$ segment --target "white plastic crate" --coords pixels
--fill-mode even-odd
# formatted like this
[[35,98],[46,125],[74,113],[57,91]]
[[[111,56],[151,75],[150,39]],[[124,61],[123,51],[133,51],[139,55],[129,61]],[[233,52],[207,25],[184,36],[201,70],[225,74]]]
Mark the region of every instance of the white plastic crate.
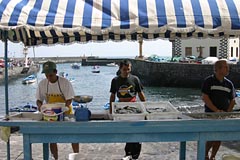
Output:
[[10,121],[11,120],[18,121],[40,121],[44,118],[43,117],[42,113],[38,112],[40,113],[28,112],[23,112],[21,113],[13,114],[9,116]]
[[180,118],[182,114],[168,101],[162,101],[158,102],[143,102],[143,106],[146,112],[146,119],[149,120],[153,120],[170,119],[176,119]]
[[[141,120],[145,120],[145,116],[146,114],[145,110],[144,110],[141,102],[112,102],[112,112],[113,120],[118,121],[130,121]],[[126,111],[130,109],[132,108],[134,108],[138,109],[139,113],[133,112],[131,113]],[[128,107],[129,109],[127,109]]]

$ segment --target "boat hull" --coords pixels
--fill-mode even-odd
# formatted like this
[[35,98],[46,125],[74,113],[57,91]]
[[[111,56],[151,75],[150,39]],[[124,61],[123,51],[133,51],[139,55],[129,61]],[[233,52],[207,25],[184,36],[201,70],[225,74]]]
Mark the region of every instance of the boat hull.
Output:
[[22,81],[22,84],[28,84],[35,83],[37,81],[35,80],[28,80],[26,81]]
[[36,82],[36,80],[37,80],[35,75],[31,75],[23,79],[22,84],[30,84]]
[[98,71],[92,71],[92,73],[100,73],[99,69]]

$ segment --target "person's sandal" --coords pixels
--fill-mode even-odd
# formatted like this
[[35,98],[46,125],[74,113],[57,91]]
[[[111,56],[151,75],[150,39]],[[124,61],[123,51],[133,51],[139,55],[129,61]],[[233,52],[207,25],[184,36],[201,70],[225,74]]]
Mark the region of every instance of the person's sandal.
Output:
[[209,160],[216,160],[215,157],[211,157]]
[[132,156],[125,156],[120,160],[132,160]]

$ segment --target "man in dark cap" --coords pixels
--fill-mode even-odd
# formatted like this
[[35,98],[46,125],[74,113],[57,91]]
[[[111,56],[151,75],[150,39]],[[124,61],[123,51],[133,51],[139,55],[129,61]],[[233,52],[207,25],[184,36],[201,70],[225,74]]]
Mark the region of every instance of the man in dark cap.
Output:
[[[57,68],[55,63],[50,61],[48,61],[43,64],[42,73],[44,73],[46,77],[46,78],[41,81],[40,82],[37,89],[36,95],[36,99],[37,99],[36,103],[40,111],[43,103],[65,103],[65,106],[69,108],[69,111],[65,112],[65,114],[72,114],[72,110],[71,105],[72,99],[74,96],[74,91],[72,86],[70,82],[65,78],[57,75]],[[53,156],[56,160],[58,159],[58,151],[57,144],[55,143],[51,143],[50,145],[50,149]],[[79,150],[79,144],[77,143],[72,143],[73,152],[78,154]]]

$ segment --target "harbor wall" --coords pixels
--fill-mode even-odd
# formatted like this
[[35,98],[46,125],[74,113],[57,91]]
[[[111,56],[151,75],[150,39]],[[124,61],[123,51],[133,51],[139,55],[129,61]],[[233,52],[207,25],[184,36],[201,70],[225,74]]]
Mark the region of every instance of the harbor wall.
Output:
[[34,62],[42,64],[43,63],[47,61],[52,61],[56,63],[73,63],[77,62],[78,63],[82,61],[82,57],[77,56],[75,57],[39,57],[31,58]]
[[[96,65],[101,66],[105,66],[110,63],[114,63],[118,64],[125,58],[118,59],[120,58],[99,58],[95,59],[83,58],[82,61],[82,66],[92,66]],[[125,59],[127,59],[126,57]]]
[[[39,65],[32,65],[34,66],[30,66],[28,71],[27,72],[23,72],[24,68],[25,67],[15,67],[11,69],[9,67],[8,72],[8,79],[9,81],[19,78],[23,78],[32,74],[36,74],[38,71],[39,73],[40,67]],[[5,81],[5,69],[3,68],[1,68],[0,75],[0,84],[3,84]]]
[[[161,62],[152,62],[141,60],[135,60],[131,59],[132,65],[132,72],[133,74],[138,76],[140,79],[144,86],[157,86],[162,87],[160,86],[168,87],[201,88],[202,83],[205,78],[210,75],[213,74],[213,65],[207,64],[180,63],[176,63],[168,62],[165,63]],[[227,76],[233,83],[236,88],[240,88],[240,65],[232,64],[230,66],[230,71],[228,76]]]
[[[207,64],[184,63],[166,62],[152,62],[144,60],[136,59],[129,59],[132,64],[132,73],[139,77],[144,86],[169,87],[197,88],[201,88],[202,83],[205,78],[213,73],[213,65]],[[97,65],[102,66],[106,66],[106,64],[113,62],[118,63],[124,59],[114,58],[88,58],[88,59],[81,57],[46,57],[44,58],[40,57],[35,59],[35,63],[41,63],[45,62],[49,60],[59,63],[65,63],[82,62],[82,66],[92,66]],[[235,64],[231,64],[229,74],[227,77],[231,80],[236,88],[240,88],[240,65]],[[10,71],[9,75],[10,79],[19,77],[23,77],[27,75],[20,74],[17,70]],[[35,73],[40,70],[35,68],[33,71],[28,72],[28,74]],[[3,75],[0,74],[0,83],[3,82]]]
[[108,58],[90,57],[37,57],[33,59],[35,60],[34,61],[41,64],[47,61],[52,61],[56,63],[81,63],[82,66],[94,66],[96,65],[101,66],[105,66],[110,63],[114,63],[112,62],[118,63],[122,60],[128,58]]

